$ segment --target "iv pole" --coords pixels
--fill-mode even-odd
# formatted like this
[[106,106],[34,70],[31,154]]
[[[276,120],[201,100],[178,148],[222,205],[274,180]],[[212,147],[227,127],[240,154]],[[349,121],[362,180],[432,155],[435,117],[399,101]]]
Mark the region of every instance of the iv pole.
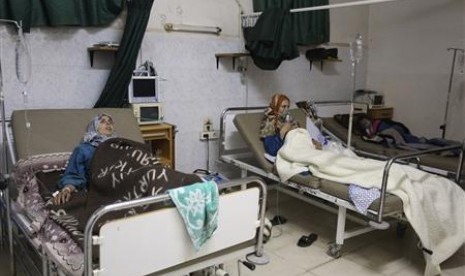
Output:
[[353,87],[351,93],[351,97],[350,101],[351,101],[349,117],[348,133],[347,137],[347,148],[351,150],[351,140],[353,124],[354,102],[354,95],[356,87],[356,76],[357,78],[356,72],[357,67],[362,58],[363,53],[362,50],[363,47],[362,42],[362,38],[361,34],[357,34],[355,39],[356,40],[350,43],[350,56],[352,68],[352,74]]
[[446,108],[444,116],[443,124],[439,127],[442,131],[442,138],[444,139],[445,137],[447,124],[447,120],[449,107],[450,96],[452,88],[453,78],[455,69],[456,57],[458,51],[462,52],[463,55],[464,53],[465,49],[457,48],[448,48],[447,51],[453,51],[453,56],[449,81],[447,97],[446,102]]
[[[1,63],[2,51],[2,43],[3,41],[0,33],[0,115],[2,131],[2,166],[0,173],[0,189],[3,194],[2,196],[5,201],[7,217],[6,219],[7,223],[8,237],[9,244],[10,264],[10,272],[14,275],[15,273],[12,230],[11,219],[11,215],[9,193],[8,181],[9,177],[8,172],[7,144],[8,144],[7,136],[8,134],[6,130],[5,99],[3,89],[3,79]],[[0,19],[0,23],[10,23],[15,25],[17,29],[20,41],[22,38],[22,25],[21,21],[8,20],[4,19]],[[1,241],[0,244],[3,248],[3,231],[1,231],[3,226],[0,225],[0,237]]]

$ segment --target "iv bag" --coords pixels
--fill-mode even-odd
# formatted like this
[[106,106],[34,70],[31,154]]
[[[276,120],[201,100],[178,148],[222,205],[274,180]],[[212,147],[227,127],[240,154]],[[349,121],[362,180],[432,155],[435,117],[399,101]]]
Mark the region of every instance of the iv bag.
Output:
[[23,33],[21,29],[18,29],[18,38],[15,49],[15,56],[16,74],[18,81],[24,85],[28,83],[31,73],[31,61],[27,45]]
[[359,63],[361,60],[363,56],[363,47],[362,38],[361,34],[358,33],[356,36],[355,41],[351,42],[350,45],[350,58],[352,62]]

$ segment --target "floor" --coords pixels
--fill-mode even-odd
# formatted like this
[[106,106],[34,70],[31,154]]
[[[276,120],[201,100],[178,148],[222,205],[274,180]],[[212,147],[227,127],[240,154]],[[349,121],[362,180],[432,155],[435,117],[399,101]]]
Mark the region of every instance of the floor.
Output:
[[[257,265],[253,272],[244,266],[240,265],[240,275],[244,276],[249,275],[257,276],[261,275],[312,276],[342,275],[346,276],[383,275],[400,275],[404,276],[423,275],[424,263],[423,257],[417,247],[418,242],[410,227],[403,238],[396,237],[396,227],[383,231],[375,231],[347,240],[342,250],[342,256],[336,260],[326,254],[327,244],[334,240],[335,231],[336,215],[323,210],[278,192],[273,191],[269,194],[267,216],[271,218],[278,214],[286,218],[287,223],[273,228],[272,237],[265,245],[265,252],[270,261],[267,265]],[[442,264],[443,275],[454,276],[465,276],[465,249],[463,245],[460,250]],[[0,254],[0,275],[9,275],[9,267],[7,249],[3,248]],[[311,233],[317,234],[318,238],[311,246],[303,248],[297,246],[298,238]],[[238,266],[236,261],[225,262],[225,268],[231,276],[238,276]],[[348,227],[355,227],[354,223],[349,223]]]

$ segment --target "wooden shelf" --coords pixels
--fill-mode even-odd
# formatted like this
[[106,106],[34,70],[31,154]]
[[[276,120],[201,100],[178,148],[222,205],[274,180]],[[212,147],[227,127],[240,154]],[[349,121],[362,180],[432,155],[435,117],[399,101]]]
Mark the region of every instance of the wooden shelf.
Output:
[[176,127],[174,125],[167,123],[163,123],[159,124],[145,124],[139,125],[140,130],[142,134],[144,140],[151,148],[153,155],[158,158],[162,164],[172,169],[175,169],[175,131]]
[[88,47],[87,49],[89,53],[90,59],[90,63],[91,67],[93,66],[94,54],[96,51],[105,52],[114,52],[115,58],[119,47],[111,46],[91,46],[93,47]]
[[233,71],[235,68],[235,62],[236,58],[250,56],[250,53],[244,52],[240,53],[219,53],[215,54],[217,70],[219,67],[219,62],[220,58],[232,58],[232,63]]

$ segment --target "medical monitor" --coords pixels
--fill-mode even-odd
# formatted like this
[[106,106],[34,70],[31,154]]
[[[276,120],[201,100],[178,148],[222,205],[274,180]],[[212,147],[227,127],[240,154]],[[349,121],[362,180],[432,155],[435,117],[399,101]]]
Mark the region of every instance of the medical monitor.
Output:
[[158,94],[159,90],[158,81],[158,76],[132,76],[132,78],[128,88],[128,99],[129,103],[147,103],[158,102]]
[[137,120],[140,125],[158,123],[162,123],[163,121],[163,104],[158,102],[154,103],[135,103],[131,104],[134,114],[137,119]]

